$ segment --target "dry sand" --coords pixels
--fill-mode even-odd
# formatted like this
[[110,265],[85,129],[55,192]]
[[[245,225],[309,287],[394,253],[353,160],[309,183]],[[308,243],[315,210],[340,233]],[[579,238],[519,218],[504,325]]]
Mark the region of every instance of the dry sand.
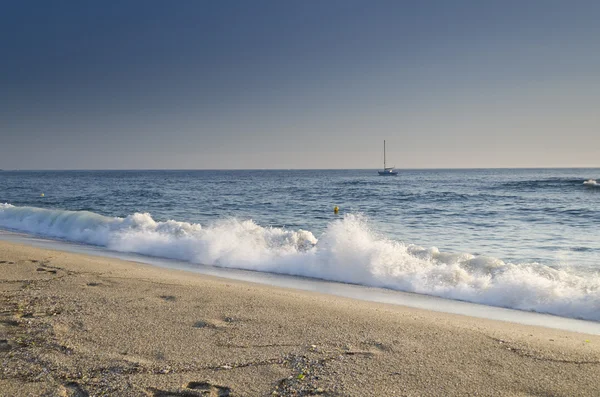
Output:
[[364,396],[436,396],[469,395],[600,396],[600,337],[557,330],[447,314],[222,279],[117,260],[35,248],[12,243],[0,242],[0,396],[48,395],[187,396],[267,396],[277,395]]

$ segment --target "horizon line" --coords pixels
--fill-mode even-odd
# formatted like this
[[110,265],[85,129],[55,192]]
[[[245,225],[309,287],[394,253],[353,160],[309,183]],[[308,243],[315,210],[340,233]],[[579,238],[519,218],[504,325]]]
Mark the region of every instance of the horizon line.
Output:
[[[376,171],[381,168],[83,168],[79,169],[75,168],[59,168],[37,169],[0,169],[0,172],[42,171]],[[527,167],[520,166],[512,167],[425,167],[401,168],[393,167],[397,170],[413,171],[418,170],[518,170],[539,170],[562,169],[600,169],[600,166],[579,166]]]

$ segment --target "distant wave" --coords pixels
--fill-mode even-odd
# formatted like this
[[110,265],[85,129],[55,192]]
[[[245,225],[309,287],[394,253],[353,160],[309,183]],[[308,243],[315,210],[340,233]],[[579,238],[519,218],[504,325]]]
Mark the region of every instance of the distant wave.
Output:
[[588,181],[583,182],[584,185],[588,187],[600,187],[600,183],[599,185],[596,180],[592,179],[586,180]]
[[347,215],[330,223],[325,231],[318,239],[309,231],[260,226],[250,220],[224,219],[207,226],[171,220],[158,223],[147,213],[136,213],[123,218],[103,216],[92,212],[53,210],[0,204],[0,227],[51,237],[96,245],[123,252],[131,252],[216,266],[311,277],[315,278],[387,288],[516,309],[549,313],[561,316],[600,321],[600,273],[594,272],[580,273],[569,268],[557,269],[536,263],[512,264],[490,257],[440,252],[437,248],[425,248],[388,239],[371,230],[368,220],[359,215]]
[[516,181],[512,181],[502,184],[502,187],[511,189],[522,190],[527,190],[545,188],[556,188],[580,185],[581,183],[581,179],[567,178],[546,178],[544,179],[537,179]]

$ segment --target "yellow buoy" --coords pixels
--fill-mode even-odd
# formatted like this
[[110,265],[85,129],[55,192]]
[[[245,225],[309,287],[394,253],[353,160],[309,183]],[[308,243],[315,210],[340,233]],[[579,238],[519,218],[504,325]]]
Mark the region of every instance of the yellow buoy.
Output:
[[45,196],[44,193],[41,193],[40,197],[44,197]]
[[340,207],[336,206],[334,208],[334,213],[337,214],[338,214],[339,210],[339,208]]

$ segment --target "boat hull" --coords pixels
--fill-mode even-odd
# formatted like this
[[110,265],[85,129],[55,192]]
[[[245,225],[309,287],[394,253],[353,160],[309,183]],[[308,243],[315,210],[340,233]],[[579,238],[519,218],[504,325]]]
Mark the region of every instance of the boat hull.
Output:
[[396,171],[378,171],[378,174],[381,176],[397,176],[398,174],[398,172]]

